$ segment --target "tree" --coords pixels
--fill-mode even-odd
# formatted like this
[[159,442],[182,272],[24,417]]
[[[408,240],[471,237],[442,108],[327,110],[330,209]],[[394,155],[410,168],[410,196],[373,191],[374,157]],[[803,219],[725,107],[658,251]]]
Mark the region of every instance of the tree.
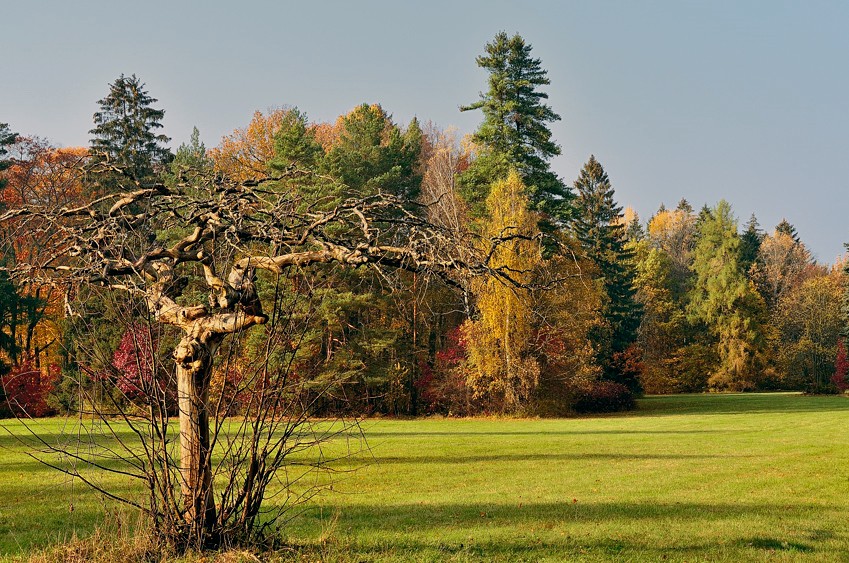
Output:
[[691,321],[704,323],[717,339],[717,354],[720,360],[719,370],[710,377],[711,386],[743,389],[753,387],[759,375],[757,367],[763,342],[760,326],[764,312],[764,303],[742,271],[740,263],[740,239],[730,205],[722,199],[714,209],[702,214],[692,267],[695,276],[688,311]]
[[174,156],[165,145],[171,138],[155,132],[163,127],[162,122],[165,111],[151,107],[158,100],[149,95],[140,79],[133,75],[127,78],[123,74],[110,85],[109,95],[98,101],[99,109],[93,116],[95,127],[88,132],[94,136],[91,140],[91,170],[96,173],[94,179],[101,192],[114,192],[126,187],[149,185],[155,182],[157,175]]
[[[472,367],[468,384],[478,398],[502,412],[509,411],[525,406],[539,382],[540,368],[531,352],[533,333],[532,314],[529,297],[525,289],[518,289],[495,278],[481,279],[474,289],[479,317],[469,328],[468,346],[470,363]],[[494,184],[486,202],[489,219],[487,232],[483,234],[487,239],[504,241],[497,251],[490,257],[490,264],[494,269],[509,272],[513,279],[525,285],[529,284],[533,270],[541,258],[534,214],[529,211],[525,188],[517,172],[512,171],[507,178]]]
[[183,143],[179,146],[171,163],[170,170],[172,176],[175,181],[179,181],[181,172],[187,171],[198,172],[202,174],[209,174],[214,168],[214,161],[209,155],[205,146],[200,140],[200,134],[198,128],[194,127],[188,143]]
[[[82,186],[81,166],[87,159],[88,150],[78,147],[56,148],[47,141],[36,137],[18,136],[14,144],[9,145],[8,152],[12,157],[4,174],[5,187],[0,192],[0,209],[13,210],[29,205],[41,205],[52,208],[58,208],[79,202]],[[13,365],[25,359],[38,366],[56,361],[56,357],[50,357],[51,347],[59,338],[58,327],[63,295],[46,284],[22,284],[3,276],[0,297],[0,323],[3,335],[0,339],[8,343],[2,347]],[[31,221],[29,230],[21,231],[11,224],[0,226],[0,247],[2,251],[2,265],[10,267],[17,262],[41,259],[53,252],[43,228],[35,221]]]
[[742,270],[748,274],[758,258],[760,249],[766,235],[761,231],[754,212],[747,223],[744,231],[741,236],[740,251],[740,261]]
[[284,122],[294,110],[287,108],[277,108],[264,113],[256,111],[247,127],[237,129],[222,138],[218,146],[210,150],[210,156],[214,161],[216,170],[237,181],[245,181],[263,178],[268,175],[267,165],[274,157],[275,137]]
[[[53,255],[17,264],[12,270],[20,279],[49,279],[57,285],[117,295],[136,310],[128,319],[149,317],[158,331],[147,342],[174,342],[169,353],[152,354],[150,362],[167,362],[169,381],[176,381],[179,417],[179,448],[174,451],[167,401],[160,391],[146,394],[144,410],[124,411],[116,401],[109,413],[130,427],[142,445],[118,441],[84,453],[63,449],[71,464],[60,469],[97,487],[85,474],[85,467],[110,467],[143,483],[150,494],[146,505],[99,486],[100,491],[143,509],[166,540],[181,546],[209,547],[253,537],[257,529],[275,521],[259,521],[266,489],[293,452],[301,452],[317,444],[305,429],[324,384],[310,379],[308,371],[300,371],[305,356],[311,358],[315,351],[300,349],[312,324],[299,322],[302,299],[263,300],[262,287],[294,286],[293,297],[312,295],[311,281],[316,267],[334,263],[346,268],[368,267],[438,275],[450,283],[456,269],[472,275],[491,274],[515,285],[514,272],[489,266],[463,239],[448,238],[446,231],[405,210],[404,201],[384,193],[344,200],[330,210],[305,210],[296,191],[275,189],[278,178],[240,183],[212,177],[172,186],[160,183],[119,194],[107,195],[77,207],[47,208],[36,204],[9,211],[0,217],[0,224],[13,223],[19,231],[47,221]],[[247,417],[224,424],[231,407],[225,394],[215,398],[209,392],[214,371],[238,366],[252,372]],[[254,335],[266,345],[252,348],[267,351],[258,357],[241,354],[239,344]],[[483,247],[483,257],[497,255],[510,236]],[[289,169],[286,180],[315,172]],[[346,429],[330,426],[316,432],[333,435]],[[212,485],[219,474],[224,487],[216,493]],[[160,239],[146,235],[164,233]]]
[[362,104],[343,117],[339,128],[338,137],[328,152],[324,166],[330,174],[356,193],[363,195],[371,195],[381,191],[411,200],[418,195],[421,179],[415,170],[421,149],[422,131],[415,117],[404,132],[392,122],[391,117],[381,106]]
[[839,339],[843,321],[840,309],[840,298],[844,289],[840,273],[835,271],[826,275],[812,277],[783,295],[774,315],[779,340],[776,347],[777,362],[786,386],[814,392],[833,392],[832,379],[837,358],[838,348],[835,344]]
[[789,291],[798,286],[814,273],[813,260],[810,253],[804,245],[785,229],[776,229],[773,234],[764,238],[759,246],[757,258],[751,269],[751,276],[761,294],[770,308],[774,308],[784,295]]
[[643,353],[643,371],[641,379],[644,390],[649,393],[657,393],[682,391],[688,386],[681,381],[681,374],[671,367],[679,350],[686,342],[687,330],[686,315],[680,302],[675,298],[676,286],[673,262],[666,252],[645,241],[634,245],[637,276],[635,276],[636,300],[642,305],[643,313],[639,329],[637,342]]
[[[13,144],[17,138],[17,134],[12,132],[9,128],[8,124],[4,123],[0,123],[0,172],[2,172],[8,168],[12,163],[12,161],[5,157],[8,153],[7,146]],[[0,176],[0,191],[5,187],[6,181],[4,177]]]
[[603,310],[603,316],[608,324],[610,334],[598,336],[597,341],[600,354],[599,359],[607,377],[627,384],[632,391],[639,389],[639,382],[631,379],[623,380],[615,365],[615,356],[623,353],[635,342],[640,321],[641,310],[635,299],[634,278],[635,273],[631,253],[626,246],[625,228],[622,219],[622,210],[613,199],[614,191],[607,175],[600,163],[591,155],[574,184],[577,195],[573,228],[587,256],[599,267],[599,279],[608,298]]
[[563,221],[568,218],[568,208],[572,195],[568,187],[550,169],[548,161],[562,151],[553,140],[548,124],[561,119],[545,102],[549,96],[539,88],[550,84],[546,71],[542,68],[540,59],[531,56],[532,48],[518,33],[510,37],[504,32],[499,32],[492,41],[485,46],[485,54],[476,58],[477,64],[489,73],[487,93],[481,93],[479,102],[461,107],[461,111],[482,110],[485,119],[472,138],[479,147],[476,161],[460,178],[461,193],[477,212],[481,213],[493,181],[505,178],[511,169],[516,168],[527,189],[532,208],[546,214],[554,221]]
[[675,210],[660,209],[648,224],[648,236],[653,246],[657,247],[667,255],[671,262],[673,286],[672,290],[676,300],[680,299],[686,290],[691,273],[690,267],[693,259],[693,251],[696,241],[696,217],[688,203],[684,199]]
[[794,242],[799,243],[800,239],[797,231],[795,227],[784,218],[776,225],[775,232],[789,236]]

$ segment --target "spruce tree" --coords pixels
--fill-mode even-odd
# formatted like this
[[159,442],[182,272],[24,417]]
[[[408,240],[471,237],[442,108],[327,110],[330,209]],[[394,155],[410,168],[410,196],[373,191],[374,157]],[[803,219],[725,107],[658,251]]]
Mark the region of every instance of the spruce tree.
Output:
[[615,356],[622,353],[635,342],[641,317],[641,309],[635,298],[634,278],[635,270],[631,252],[626,245],[627,240],[621,207],[613,200],[614,192],[609,179],[601,164],[592,155],[574,185],[577,195],[575,206],[574,231],[588,257],[598,266],[601,281],[608,298],[602,314],[609,326],[609,335],[605,338],[598,338],[596,343],[599,347],[599,359],[607,377],[625,383],[633,390],[639,390],[639,382],[635,380],[622,380],[622,373],[617,373]]
[[765,236],[764,232],[760,228],[754,212],[746,224],[746,228],[740,238],[740,262],[742,271],[748,274],[751,267],[757,259],[760,248]]
[[778,233],[787,235],[792,238],[795,243],[800,243],[801,241],[795,226],[788,222],[786,218],[783,218],[778,224],[774,230]]
[[[16,140],[17,134],[10,130],[8,124],[0,123],[0,173],[10,167],[13,162],[5,157],[8,153],[6,146],[13,144]],[[6,186],[6,179],[0,176],[0,191]]]
[[480,147],[477,160],[459,179],[461,192],[477,213],[482,214],[485,202],[493,181],[506,178],[510,169],[515,167],[528,189],[532,208],[547,214],[552,220],[562,222],[567,218],[572,193],[560,178],[550,170],[548,161],[561,153],[560,147],[553,141],[549,124],[561,119],[545,102],[549,95],[539,89],[550,84],[546,71],[542,68],[540,59],[531,56],[532,47],[517,33],[511,37],[501,31],[485,48],[485,53],[477,58],[477,64],[489,73],[487,93],[481,93],[479,102],[461,107],[461,111],[482,110],[485,119],[472,138]]
[[134,75],[126,77],[122,74],[110,87],[110,91],[106,97],[98,101],[99,109],[93,116],[95,127],[89,131],[93,136],[91,143],[92,160],[91,167],[100,191],[109,192],[131,189],[136,185],[144,185],[153,182],[173,156],[165,144],[170,141],[169,137],[155,132],[162,127],[164,111],[151,107],[157,100],[148,94],[143,83]]

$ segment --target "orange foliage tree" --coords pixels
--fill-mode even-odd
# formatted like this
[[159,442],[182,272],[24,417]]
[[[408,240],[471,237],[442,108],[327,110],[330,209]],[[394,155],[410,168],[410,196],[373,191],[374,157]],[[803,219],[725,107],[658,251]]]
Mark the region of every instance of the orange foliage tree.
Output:
[[[7,210],[30,205],[42,205],[54,210],[78,202],[82,191],[82,164],[88,156],[88,150],[80,147],[58,148],[38,137],[19,137],[16,143],[10,147],[11,165],[4,173],[5,185],[0,194],[0,205]],[[60,335],[55,321],[61,314],[61,294],[46,286],[30,284],[24,287],[7,288],[7,293],[13,291],[15,295],[7,295],[3,307],[3,330],[11,342],[6,351],[13,365],[24,358],[32,358],[37,365],[56,361],[55,355],[48,354],[48,348]],[[32,228],[24,232],[17,230],[12,236],[13,223],[7,223],[1,233],[4,260],[7,264],[34,259],[54,249],[44,243],[44,234],[34,222]]]
[[293,110],[286,108],[277,108],[265,113],[259,111],[255,112],[251,121],[246,127],[237,129],[222,138],[218,146],[209,151],[214,162],[216,170],[237,181],[257,180],[268,176],[267,164],[274,156],[274,136],[280,128],[286,115]]

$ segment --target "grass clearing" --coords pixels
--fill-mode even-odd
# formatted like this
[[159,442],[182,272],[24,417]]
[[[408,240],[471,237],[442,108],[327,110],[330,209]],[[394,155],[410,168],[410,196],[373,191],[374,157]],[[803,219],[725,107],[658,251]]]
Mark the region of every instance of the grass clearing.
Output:
[[[302,547],[300,557],[345,561],[605,561],[849,561],[849,451],[845,429],[849,428],[849,400],[843,397],[809,397],[793,394],[651,396],[640,401],[640,411],[620,415],[573,419],[468,419],[368,420],[362,424],[371,451],[337,464],[340,470],[357,469],[337,475],[332,491],[311,502],[286,528],[287,540]],[[10,436],[0,436],[0,484],[0,553],[20,556],[38,547],[92,532],[101,521],[115,520],[113,504],[28,459]],[[60,420],[37,421],[47,435],[56,435]],[[10,432],[24,432],[15,422],[5,423]]]

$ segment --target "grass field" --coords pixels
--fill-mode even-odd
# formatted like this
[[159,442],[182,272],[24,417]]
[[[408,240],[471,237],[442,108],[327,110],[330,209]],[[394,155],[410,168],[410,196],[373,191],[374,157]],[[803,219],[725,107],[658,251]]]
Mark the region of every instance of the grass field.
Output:
[[[332,490],[310,505],[287,527],[287,540],[304,547],[301,557],[346,561],[598,561],[849,561],[849,399],[841,397],[808,397],[791,394],[655,396],[640,400],[638,412],[606,417],[549,420],[473,419],[370,420],[362,423],[371,451],[338,467],[359,470],[340,474]],[[35,548],[91,532],[112,506],[81,487],[28,460],[10,436],[2,436],[0,455],[0,553],[19,557]],[[57,432],[58,420],[37,421],[47,435]],[[22,429],[8,422],[13,433]]]

